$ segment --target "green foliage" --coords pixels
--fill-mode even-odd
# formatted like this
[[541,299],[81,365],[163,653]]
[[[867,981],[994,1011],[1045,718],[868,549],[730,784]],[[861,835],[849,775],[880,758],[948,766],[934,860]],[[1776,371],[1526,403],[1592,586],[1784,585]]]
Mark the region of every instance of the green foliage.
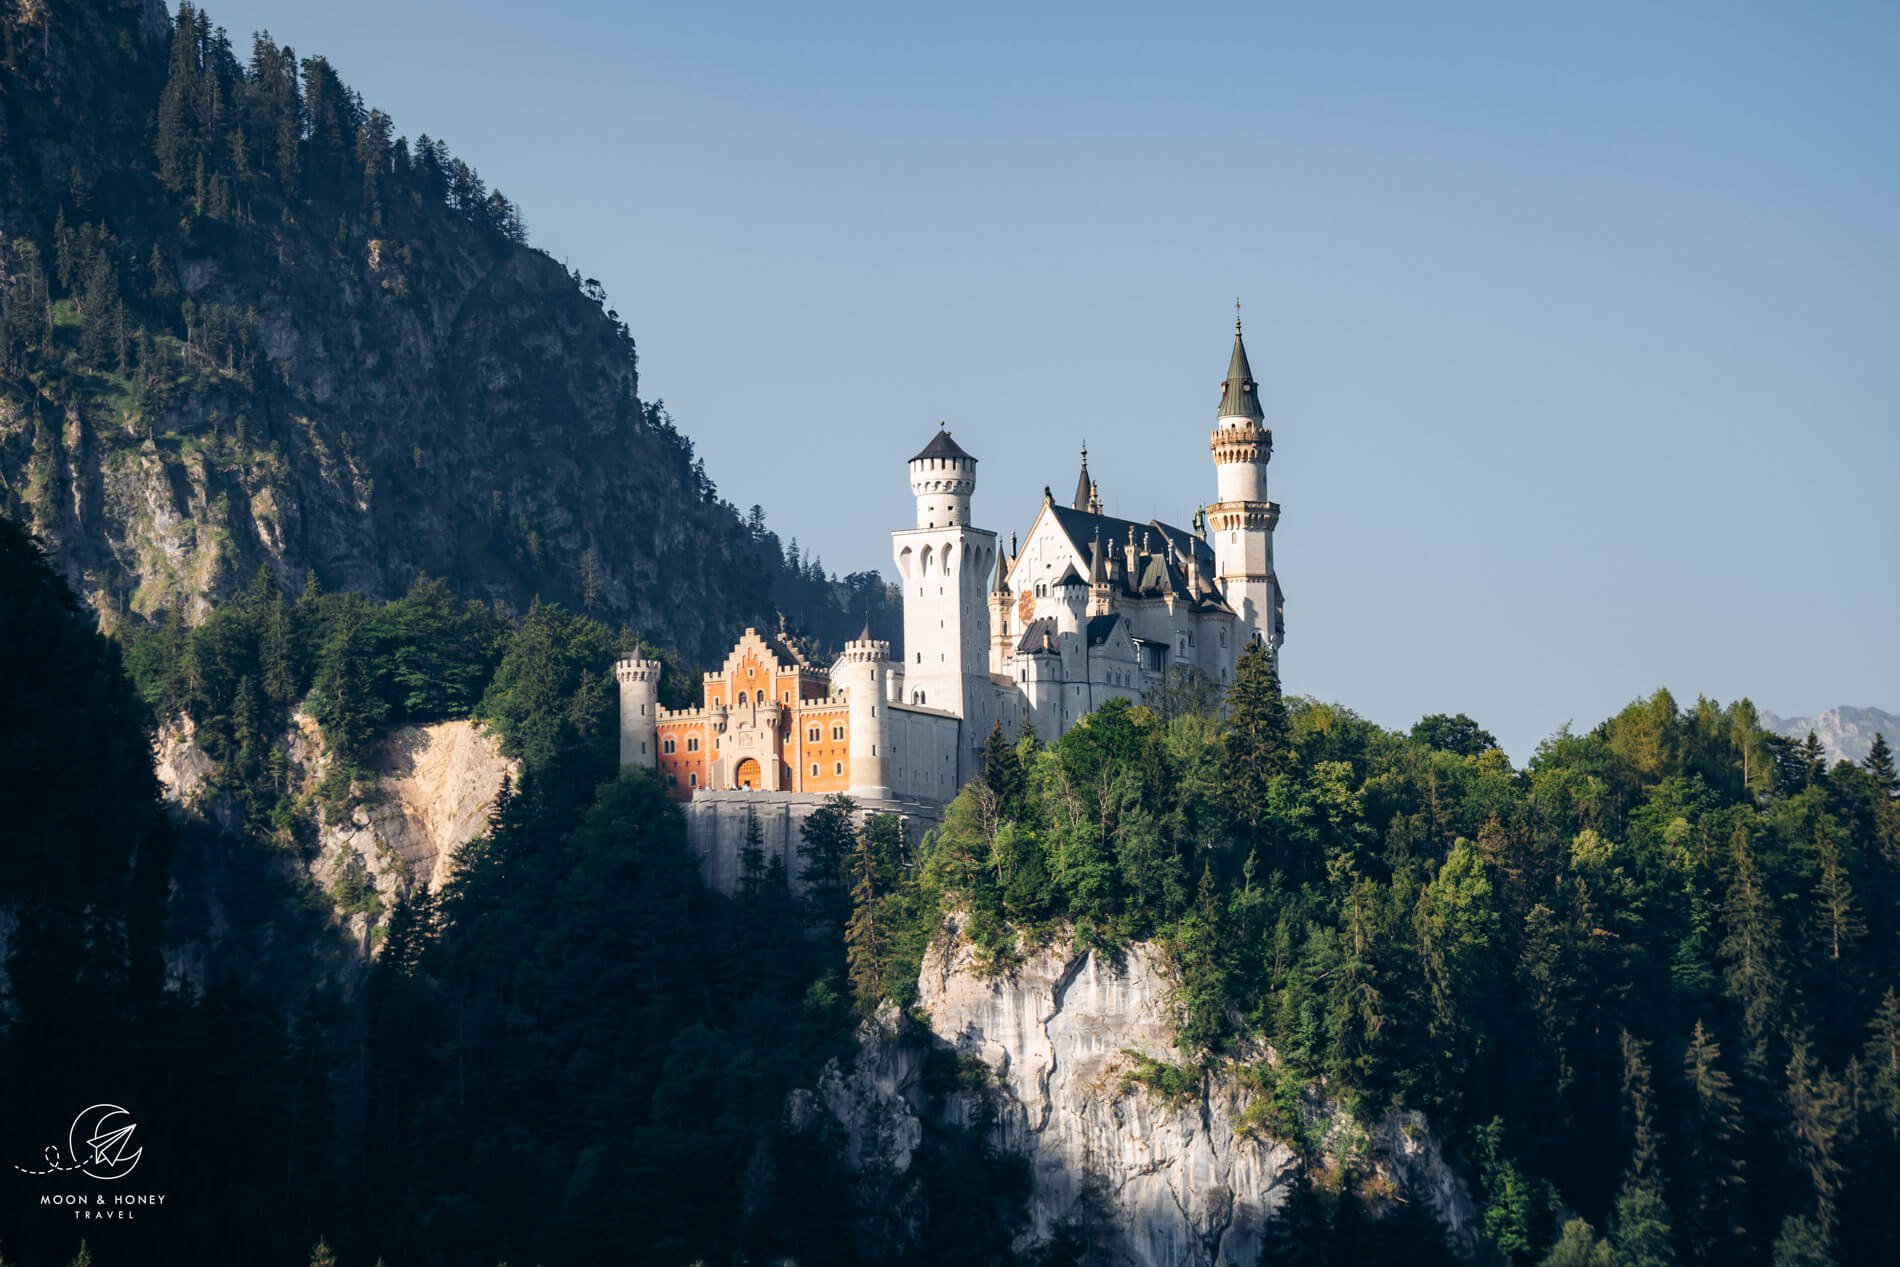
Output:
[[1124,1050],[1123,1054],[1132,1061],[1132,1066],[1122,1074],[1122,1089],[1141,1088],[1165,1105],[1178,1108],[1200,1097],[1205,1075],[1201,1069],[1155,1060],[1133,1050]]

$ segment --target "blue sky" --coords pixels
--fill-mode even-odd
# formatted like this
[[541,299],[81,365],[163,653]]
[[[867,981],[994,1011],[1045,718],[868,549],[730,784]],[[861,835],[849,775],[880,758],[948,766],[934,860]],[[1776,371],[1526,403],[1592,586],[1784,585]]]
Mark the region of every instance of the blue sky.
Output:
[[209,9],[243,51],[259,26],[303,53],[321,52],[407,135],[436,134],[521,206],[534,243],[604,284],[640,343],[644,395],[663,398],[727,495],[842,571],[888,565],[888,533],[910,514],[902,464],[944,419],[979,460],[978,523],[1026,529],[1045,483],[1071,489],[1084,437],[1111,513],[1185,521],[1214,488],[1207,445],[1238,294],[1276,443],[1271,489],[1284,510],[1276,551],[1288,598],[1287,685],[1401,727],[1430,711],[1469,711],[1521,758],[1567,719],[1585,727],[1658,685],[1798,714],[1845,702],[1900,710],[1900,82],[1900,5],[1699,5],[878,5],[289,3],[220,0]]

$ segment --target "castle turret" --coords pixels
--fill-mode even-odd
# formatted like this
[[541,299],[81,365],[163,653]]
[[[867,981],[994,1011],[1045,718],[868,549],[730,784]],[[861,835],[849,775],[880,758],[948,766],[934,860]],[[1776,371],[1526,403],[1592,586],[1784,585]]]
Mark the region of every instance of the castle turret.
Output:
[[887,771],[891,754],[888,693],[892,668],[889,643],[872,637],[868,619],[859,637],[846,644],[845,650],[833,667],[832,686],[848,694],[848,715],[849,795],[862,799],[886,799],[893,795]]
[[1279,507],[1267,499],[1267,468],[1272,449],[1272,431],[1267,428],[1237,315],[1233,348],[1210,446],[1217,471],[1218,501],[1205,508],[1206,526],[1215,557],[1216,579],[1238,619],[1239,640],[1243,643],[1260,637],[1276,648],[1283,640],[1282,601],[1273,564],[1273,532],[1279,517]]
[[1011,561],[1008,553],[998,550],[995,579],[988,598],[990,637],[989,671],[993,675],[1006,675],[1013,646],[1015,617],[1015,599],[1007,580]]
[[620,658],[615,665],[619,692],[619,761],[622,766],[637,765],[651,768],[657,765],[658,686],[662,667],[658,661],[629,656]]

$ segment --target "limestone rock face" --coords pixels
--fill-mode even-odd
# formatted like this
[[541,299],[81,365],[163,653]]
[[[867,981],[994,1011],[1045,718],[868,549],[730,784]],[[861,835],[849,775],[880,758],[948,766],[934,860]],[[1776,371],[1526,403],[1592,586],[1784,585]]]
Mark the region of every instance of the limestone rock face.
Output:
[[[1174,983],[1158,948],[1137,943],[1118,956],[1060,947],[1036,951],[1007,976],[986,975],[971,944],[951,932],[925,956],[918,1009],[928,1020],[927,1033],[899,1025],[866,1028],[854,1066],[828,1069],[817,1091],[794,1100],[794,1121],[822,1106],[844,1130],[849,1161],[856,1167],[899,1173],[908,1166],[926,1104],[918,1083],[930,1047],[948,1047],[988,1071],[989,1088],[956,1091],[940,1102],[946,1124],[986,1130],[991,1143],[1027,1159],[1033,1184],[1022,1249],[1045,1243],[1068,1227],[1079,1227],[1102,1260],[1146,1267],[1213,1267],[1257,1263],[1268,1222],[1285,1199],[1299,1160],[1294,1148],[1247,1124],[1247,1107],[1260,1094],[1238,1061],[1214,1067],[1187,1097],[1167,1098],[1128,1076],[1144,1058],[1176,1062]],[[1396,1113],[1366,1127],[1314,1087],[1307,1096],[1306,1135],[1321,1142],[1318,1165],[1339,1172],[1344,1162],[1379,1181],[1370,1208],[1400,1197],[1433,1213],[1454,1250],[1468,1255],[1474,1247],[1473,1204],[1420,1114]],[[1265,1047],[1245,1054],[1248,1063],[1275,1060]]]
[[[341,821],[324,822],[314,801],[305,801],[315,822],[317,849],[306,861],[312,879],[326,891],[341,869],[359,865],[385,905],[412,883],[437,891],[449,876],[456,850],[482,833],[504,779],[518,775],[518,763],[502,754],[496,737],[471,721],[460,720],[392,728],[379,745],[367,781],[353,788],[352,806]],[[166,799],[226,826],[236,826],[236,816],[216,789],[216,764],[195,742],[191,718],[180,717],[161,724],[154,745],[155,769]],[[294,792],[308,796],[323,779],[330,765],[316,721],[301,710],[294,715],[284,738],[286,775]],[[370,921],[361,911],[343,916],[361,947],[367,947]]]
[[321,834],[326,854],[340,848],[354,849],[368,860],[392,855],[421,883],[436,891],[448,879],[455,850],[482,833],[504,779],[518,775],[517,763],[501,755],[496,739],[471,721],[447,721],[424,726],[404,726],[393,729],[378,748],[373,788],[345,823],[325,826]]

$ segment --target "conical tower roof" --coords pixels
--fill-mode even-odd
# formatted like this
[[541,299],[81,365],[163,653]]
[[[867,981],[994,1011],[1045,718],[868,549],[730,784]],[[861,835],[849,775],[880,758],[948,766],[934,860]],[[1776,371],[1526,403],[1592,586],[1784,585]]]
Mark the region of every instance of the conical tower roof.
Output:
[[1264,414],[1259,402],[1257,386],[1250,367],[1242,335],[1240,322],[1237,317],[1234,344],[1226,377],[1223,381],[1223,394],[1217,418],[1242,417],[1257,422],[1264,422]]
[[1092,485],[1087,466],[1087,450],[1085,444],[1081,451],[1081,467],[1076,491],[1072,504],[1075,510],[1088,511],[1091,498]]

